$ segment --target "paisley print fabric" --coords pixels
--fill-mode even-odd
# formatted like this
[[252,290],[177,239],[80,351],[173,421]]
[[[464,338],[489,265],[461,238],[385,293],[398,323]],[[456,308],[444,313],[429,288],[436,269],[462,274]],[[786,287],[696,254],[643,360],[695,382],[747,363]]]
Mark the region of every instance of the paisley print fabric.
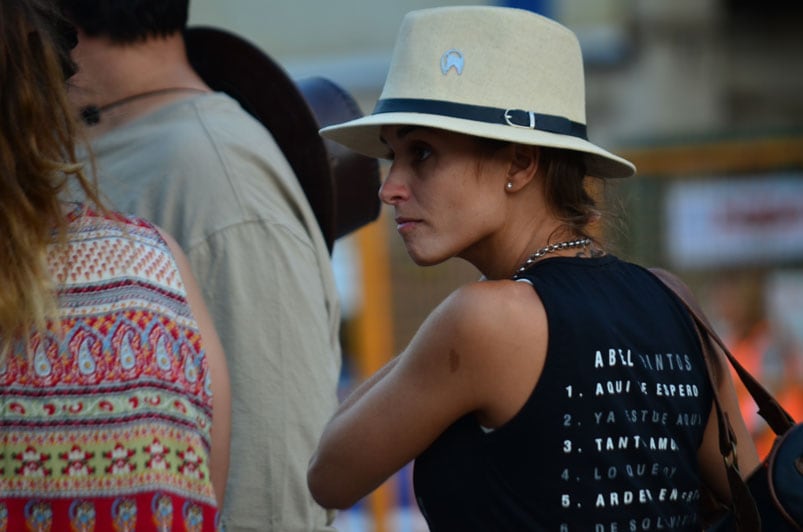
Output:
[[79,205],[71,214],[67,246],[52,245],[47,260],[59,294],[60,321],[51,323],[48,332],[19,340],[14,351],[0,365],[0,531],[218,531],[216,505],[209,472],[211,409],[210,375],[196,321],[192,316],[174,259],[158,231],[151,224],[134,217],[105,217]]

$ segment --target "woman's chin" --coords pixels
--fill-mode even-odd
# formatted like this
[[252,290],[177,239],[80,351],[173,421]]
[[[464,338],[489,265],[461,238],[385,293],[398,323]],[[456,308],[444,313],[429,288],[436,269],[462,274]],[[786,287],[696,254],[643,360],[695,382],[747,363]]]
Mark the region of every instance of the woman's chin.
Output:
[[417,253],[413,250],[407,249],[408,255],[415,264],[422,267],[427,266],[432,266],[440,264],[446,260],[451,257],[445,257],[438,255],[423,254]]

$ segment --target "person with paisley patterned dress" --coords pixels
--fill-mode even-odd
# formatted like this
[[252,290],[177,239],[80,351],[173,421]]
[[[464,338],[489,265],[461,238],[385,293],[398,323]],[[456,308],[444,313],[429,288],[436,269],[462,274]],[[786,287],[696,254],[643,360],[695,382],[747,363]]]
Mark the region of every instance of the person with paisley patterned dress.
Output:
[[[65,82],[76,70],[68,55],[77,35],[48,0],[4,0],[0,5],[0,286],[0,468],[0,531],[219,531],[218,508],[223,499],[228,467],[230,423],[230,390],[223,350],[184,254],[172,238],[147,220],[107,210],[75,156],[79,141],[74,112],[67,99]],[[78,204],[66,198],[67,184],[74,179],[89,199]]]

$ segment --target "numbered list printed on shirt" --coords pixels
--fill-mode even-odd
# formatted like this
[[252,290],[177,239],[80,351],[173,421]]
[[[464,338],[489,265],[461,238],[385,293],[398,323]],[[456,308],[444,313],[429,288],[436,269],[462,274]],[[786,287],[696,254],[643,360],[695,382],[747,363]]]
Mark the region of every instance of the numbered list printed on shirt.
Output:
[[[559,473],[566,489],[560,495],[560,504],[571,523],[571,512],[590,507],[599,515],[622,516],[618,520],[595,523],[594,532],[669,530],[688,527],[696,521],[696,509],[700,496],[699,489],[682,490],[675,487],[673,480],[683,460],[675,435],[696,427],[702,431],[703,417],[698,410],[700,388],[693,373],[706,370],[695,366],[687,354],[643,354],[627,348],[605,348],[582,358],[586,367],[577,368],[587,376],[580,384],[566,384],[564,388],[566,409],[561,413],[562,447],[566,465]],[[560,532],[570,532],[569,523],[561,524]],[[656,516],[655,508],[660,508],[663,516]]]

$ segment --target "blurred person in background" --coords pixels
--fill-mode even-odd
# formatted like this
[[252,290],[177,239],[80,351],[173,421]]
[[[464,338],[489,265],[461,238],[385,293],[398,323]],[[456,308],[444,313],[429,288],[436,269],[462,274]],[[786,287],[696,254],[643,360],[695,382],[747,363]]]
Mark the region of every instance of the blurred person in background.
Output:
[[[712,386],[693,322],[677,297],[646,269],[611,255],[598,235],[601,212],[587,187],[594,179],[624,178],[636,172],[632,164],[586,140],[583,58],[575,34],[553,21],[526,10],[474,6],[429,9],[408,13],[402,24],[382,94],[371,116],[324,128],[321,134],[359,152],[392,160],[379,197],[395,211],[397,229],[413,262],[427,267],[457,256],[476,266],[483,279],[458,288],[429,315],[405,350],[348,396],[327,426],[309,468],[308,481],[317,500],[327,507],[348,508],[413,459],[416,500],[431,530],[700,530],[700,502],[706,487],[722,502],[731,498],[720,449]],[[713,381],[738,438],[737,461],[745,477],[760,463],[742,419],[725,360],[717,359]]]
[[78,27],[79,43],[72,55],[80,67],[69,92],[73,103],[82,113],[96,158],[100,189],[116,208],[148,218],[172,233],[186,252],[225,348],[232,384],[232,423],[231,464],[223,518],[228,531],[291,531],[329,530],[333,515],[314,503],[305,483],[306,466],[325,423],[334,411],[340,366],[339,307],[328,249],[302,188],[271,134],[226,93],[212,92],[188,62],[183,34],[187,21],[189,0],[60,0],[66,12]]
[[[712,316],[721,332],[723,340],[741,365],[767,388],[794,419],[803,419],[803,366],[803,360],[791,335],[773,324],[768,314],[766,272],[753,269],[721,271],[711,288],[709,296],[712,302]],[[776,436],[758,412],[758,408],[750,394],[731,368],[734,378],[741,411],[761,457],[768,456]]]
[[[85,176],[76,156],[77,126],[64,83],[75,71],[68,52],[76,42],[76,33],[48,0],[4,0],[0,5],[0,101],[3,111],[0,115],[0,234],[2,253],[0,264],[0,432],[0,513],[3,530],[185,530],[216,531],[227,478],[230,401],[225,355],[184,254],[172,238],[146,220],[109,211],[101,204],[93,181]],[[83,204],[63,200],[68,181],[74,181],[88,199]]]

